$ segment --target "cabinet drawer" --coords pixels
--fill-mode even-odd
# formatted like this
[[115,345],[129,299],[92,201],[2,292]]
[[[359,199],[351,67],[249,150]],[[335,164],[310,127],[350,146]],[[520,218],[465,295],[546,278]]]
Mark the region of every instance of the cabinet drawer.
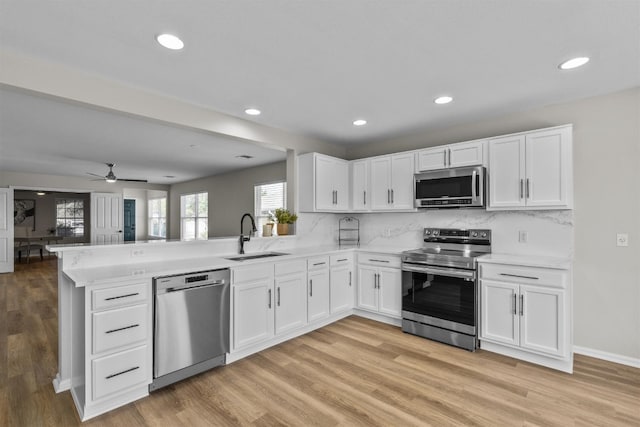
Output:
[[331,255],[330,258],[330,263],[331,267],[334,267],[342,265],[348,265],[352,263],[353,261],[353,254],[349,253],[347,254],[341,254]]
[[275,265],[275,275],[278,276],[306,272],[307,267],[306,260],[302,259],[301,260],[297,260],[285,262],[277,263]]
[[307,262],[307,267],[309,271],[327,268],[329,267],[329,256],[319,256],[317,257],[313,257],[308,259]]
[[93,290],[92,293],[92,310],[98,310],[112,308],[143,302],[146,302],[149,294],[150,287],[150,283],[136,283],[136,284]]
[[401,266],[401,261],[399,256],[381,254],[373,253],[359,253],[358,256],[358,264],[365,264],[398,268]]
[[120,347],[126,346],[143,341],[148,338],[148,304],[134,306],[95,313],[92,314],[93,334],[93,353],[95,354]]
[[233,284],[252,282],[252,281],[261,280],[273,277],[274,268],[272,263],[264,263],[266,264],[261,264],[247,267],[233,268],[232,270]]
[[482,263],[480,269],[480,279],[486,279],[497,280],[505,282],[528,284],[565,288],[567,283],[567,275],[566,271],[562,270],[549,269],[501,264],[488,264]]
[[151,373],[149,366],[147,345],[93,360],[92,363],[92,393],[93,401],[114,393],[125,391],[129,388],[134,386],[147,384],[151,382]]

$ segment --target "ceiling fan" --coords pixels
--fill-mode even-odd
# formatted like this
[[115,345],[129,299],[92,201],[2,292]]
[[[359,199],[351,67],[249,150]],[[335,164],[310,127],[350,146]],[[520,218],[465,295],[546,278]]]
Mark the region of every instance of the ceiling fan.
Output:
[[109,173],[105,176],[103,176],[88,172],[87,174],[101,178],[100,180],[104,179],[106,182],[110,183],[114,183],[119,180],[121,181],[136,182],[141,182],[145,183],[149,181],[145,180],[139,179],[131,179],[117,178],[113,172],[113,167],[116,165],[113,163],[105,163],[109,168]]

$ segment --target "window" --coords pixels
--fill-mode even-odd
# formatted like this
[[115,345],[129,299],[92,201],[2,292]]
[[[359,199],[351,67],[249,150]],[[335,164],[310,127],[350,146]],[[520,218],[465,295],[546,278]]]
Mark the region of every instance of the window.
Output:
[[166,238],[166,205],[167,199],[165,198],[150,199],[148,202],[148,211],[149,215],[148,222],[148,233],[150,237]]
[[84,237],[84,200],[80,199],[56,199],[56,231],[57,235],[67,237]]
[[181,195],[181,239],[186,240],[202,239],[204,240],[208,239],[208,192]]
[[286,182],[277,182],[275,183],[259,185],[255,186],[255,216],[257,223],[258,235],[262,235],[262,226],[268,221],[270,212],[272,214],[278,208],[284,208],[286,205]]

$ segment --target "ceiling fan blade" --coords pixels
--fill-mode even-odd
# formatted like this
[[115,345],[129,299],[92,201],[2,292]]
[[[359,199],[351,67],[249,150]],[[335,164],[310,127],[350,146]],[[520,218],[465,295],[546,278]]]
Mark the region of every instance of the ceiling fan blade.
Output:
[[148,180],[140,179],[128,179],[118,178],[118,181],[138,182],[148,183]]
[[105,178],[104,176],[92,173],[88,173],[86,174],[102,178],[102,179],[106,179]]

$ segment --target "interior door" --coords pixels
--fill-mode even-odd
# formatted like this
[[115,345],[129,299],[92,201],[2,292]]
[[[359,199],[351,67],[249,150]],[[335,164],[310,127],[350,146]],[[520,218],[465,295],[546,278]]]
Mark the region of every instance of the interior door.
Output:
[[0,273],[8,273],[14,271],[14,256],[13,243],[14,235],[13,212],[13,189],[5,188],[0,188]]
[[110,193],[91,193],[91,243],[95,244],[110,243],[121,243],[124,241],[123,230],[123,198],[122,194]]
[[136,241],[136,207],[134,199],[124,199],[124,241]]

